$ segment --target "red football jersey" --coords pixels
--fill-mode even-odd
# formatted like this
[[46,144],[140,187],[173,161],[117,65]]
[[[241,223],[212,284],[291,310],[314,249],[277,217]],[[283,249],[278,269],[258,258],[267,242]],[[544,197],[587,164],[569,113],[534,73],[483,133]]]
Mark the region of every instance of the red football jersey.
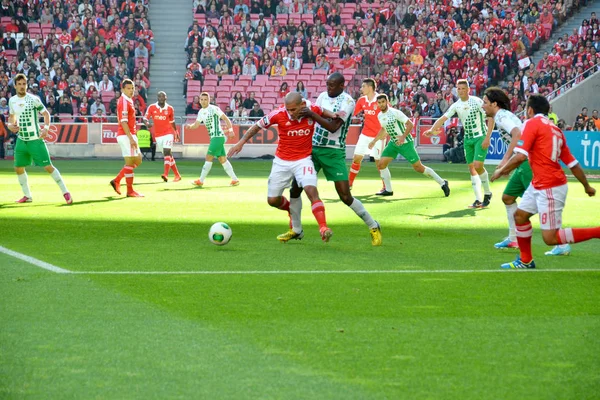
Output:
[[119,121],[117,136],[126,135],[121,124],[123,122],[127,122],[130,131],[132,135],[136,135],[136,127],[135,110],[133,100],[122,94],[117,103],[117,114]]
[[523,154],[528,157],[533,173],[533,178],[532,183],[535,189],[541,190],[555,187],[563,185],[567,183],[567,179],[559,162],[561,161],[570,168],[576,165],[578,162],[571,153],[567,145],[565,136],[561,130],[557,127],[544,115],[538,114],[523,125],[521,139],[518,143],[514,151]]
[[369,137],[374,137],[378,134],[381,129],[381,125],[378,119],[378,115],[380,112],[376,99],[378,94],[376,92],[373,99],[370,103],[366,96],[363,96],[358,99],[354,111],[354,115],[356,115],[363,110],[364,114],[364,125],[361,133]]
[[166,103],[164,108],[160,108],[159,103],[155,103],[150,105],[147,109],[145,116],[146,119],[153,119],[154,134],[155,138],[164,136],[170,134],[174,134],[174,131],[172,125],[174,121],[174,110],[172,106]]
[[[281,107],[273,111],[259,120],[257,124],[261,128],[266,129],[273,125],[278,125],[278,131],[279,139],[275,155],[282,160],[291,161],[299,160],[310,156],[312,152],[312,138],[315,126],[315,122],[310,118],[302,118],[298,120],[293,120],[283,105]],[[306,103],[311,110],[319,115],[323,115],[323,110],[318,106]]]

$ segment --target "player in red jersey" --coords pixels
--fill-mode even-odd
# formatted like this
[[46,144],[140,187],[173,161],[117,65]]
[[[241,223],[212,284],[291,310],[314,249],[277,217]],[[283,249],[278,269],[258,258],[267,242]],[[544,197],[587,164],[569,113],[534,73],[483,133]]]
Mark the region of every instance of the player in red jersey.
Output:
[[130,79],[124,79],[121,85],[122,94],[117,103],[117,117],[119,121],[117,136],[117,141],[120,146],[125,161],[125,165],[115,179],[109,182],[117,194],[121,194],[120,185],[121,178],[125,177],[127,185],[127,197],[145,197],[133,190],[134,173],[134,169],[140,165],[142,161],[142,156],[138,145],[136,133],[136,123],[135,110],[132,98],[135,89],[134,84]]
[[578,162],[571,153],[566,143],[566,139],[562,131],[547,118],[550,106],[548,101],[543,95],[531,95],[527,102],[527,114],[529,119],[523,127],[521,139],[517,144],[514,155],[505,166],[496,170],[491,179],[493,181],[513,170],[528,158],[534,175],[532,182],[524,194],[515,214],[517,240],[520,250],[520,256],[513,262],[502,264],[501,268],[535,268],[531,248],[532,227],[530,218],[538,212],[540,216],[540,225],[544,242],[549,245],[562,245],[568,243],[576,243],[600,237],[600,227],[588,228],[562,228],[562,211],[564,207],[568,190],[567,179],[560,164],[560,160],[567,166],[584,187],[585,192],[590,196],[595,196],[596,190],[590,186],[584,173]]
[[[316,114],[317,122],[326,127],[332,123],[321,116],[325,113],[321,108],[306,102],[298,92],[291,92],[285,96],[285,105],[271,112],[260,120],[247,131],[238,143],[229,150],[228,157],[232,157],[240,152],[246,142],[261,130],[277,124],[279,139],[272,168],[268,182],[268,205],[290,212],[290,202],[282,193],[291,183],[294,178],[305,191],[312,204],[312,211],[319,225],[320,233],[323,241],[328,242],[333,233],[326,223],[324,203],[320,200],[317,188],[317,174],[311,157],[312,149],[312,138],[315,126],[315,120],[308,118],[298,118],[299,112],[307,106]],[[301,239],[304,235],[299,221],[291,221],[292,228],[297,230],[295,239]],[[328,113],[324,114],[328,117],[334,117]],[[298,202],[300,209],[302,202]]]
[[362,81],[361,90],[362,95],[355,104],[354,116],[363,111],[364,121],[364,125],[355,148],[352,164],[350,169],[349,178],[350,189],[352,188],[354,180],[359,172],[364,155],[370,154],[376,161],[380,159],[384,144],[384,140],[378,141],[376,145],[371,149],[368,148],[369,144],[382,128],[378,119],[379,109],[377,103],[376,83],[374,79],[367,78]]
[[164,156],[164,174],[160,176],[166,183],[168,180],[169,170],[172,169],[175,175],[174,182],[179,182],[181,178],[171,151],[174,141],[179,141],[179,134],[174,119],[174,110],[172,106],[166,103],[167,95],[163,90],[157,93],[157,102],[148,107],[144,119],[146,124],[150,126],[154,125],[154,134],[156,142],[157,151],[162,151]]

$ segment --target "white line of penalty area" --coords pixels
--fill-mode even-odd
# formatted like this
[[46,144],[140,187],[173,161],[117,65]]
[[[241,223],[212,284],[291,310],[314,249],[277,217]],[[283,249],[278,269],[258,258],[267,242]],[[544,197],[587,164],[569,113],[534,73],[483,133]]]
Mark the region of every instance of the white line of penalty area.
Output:
[[[494,269],[482,270],[280,270],[218,271],[220,270],[210,271],[195,270],[187,271],[73,271],[62,268],[40,260],[30,256],[0,246],[0,253],[19,259],[37,267],[56,273],[63,274],[88,275],[330,275],[353,274],[453,274],[490,273],[506,273],[511,270]],[[530,269],[518,270],[524,272],[600,272],[600,269],[584,269],[578,268],[576,269]]]

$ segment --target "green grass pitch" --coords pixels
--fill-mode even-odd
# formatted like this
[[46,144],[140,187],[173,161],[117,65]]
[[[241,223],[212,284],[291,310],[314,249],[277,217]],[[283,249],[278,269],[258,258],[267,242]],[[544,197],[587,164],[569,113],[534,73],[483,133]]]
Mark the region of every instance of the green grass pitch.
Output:
[[[337,197],[332,184],[320,179],[319,188],[334,235],[330,243],[322,243],[306,197],[303,201],[304,240],[281,244],[275,237],[287,230],[287,215],[266,205],[266,188],[271,162],[231,160],[242,185],[229,188],[229,180],[217,162],[202,189],[188,183],[200,173],[202,161],[178,161],[183,182],[161,182],[162,162],[145,162],[136,171],[136,189],[147,196],[142,199],[117,197],[108,184],[122,166],[122,161],[62,160],[55,161],[75,199],[73,206],[66,206],[57,186],[42,168],[28,170],[34,203],[14,204],[22,195],[10,161],[0,161],[0,246],[76,273],[57,274],[0,252],[0,399],[77,399],[513,399],[593,399],[600,393],[600,244],[597,240],[574,245],[571,257],[547,258],[536,219],[533,243],[538,271],[499,271],[499,264],[515,259],[516,251],[496,251],[492,245],[507,235],[505,209],[500,200],[506,180],[492,184],[494,195],[490,209],[474,211],[465,207],[474,200],[466,165],[428,164],[451,183],[452,195],[446,199],[436,182],[416,173],[405,163],[391,164],[395,195],[384,199],[373,195],[381,186],[374,164],[365,162],[352,191],[382,225],[383,247],[372,247],[367,227]],[[564,218],[565,226],[596,226],[599,221],[599,198],[588,198],[579,183],[572,179]],[[212,246],[207,237],[209,227],[216,221],[226,221],[233,229],[232,241],[224,247]]]

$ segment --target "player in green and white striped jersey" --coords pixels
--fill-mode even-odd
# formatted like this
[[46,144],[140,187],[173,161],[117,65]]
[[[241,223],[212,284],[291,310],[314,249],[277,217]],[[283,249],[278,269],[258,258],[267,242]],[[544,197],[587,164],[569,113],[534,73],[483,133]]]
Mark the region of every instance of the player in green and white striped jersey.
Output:
[[[513,155],[513,151],[521,137],[522,128],[523,124],[519,118],[510,111],[510,100],[505,92],[498,87],[489,87],[485,92],[483,99],[483,108],[487,116],[494,119],[497,128],[501,138],[508,147],[504,156],[497,168],[500,168],[506,164]],[[506,208],[509,227],[509,236],[502,241],[494,245],[497,249],[508,248],[518,248],[514,215],[517,210],[517,198],[522,197],[531,182],[533,175],[529,162],[526,159],[512,174],[503,193],[502,200]],[[564,245],[557,245],[545,255],[566,255],[570,254],[571,250],[569,243]]]
[[[58,170],[52,164],[44,139],[48,134],[50,126],[50,115],[38,96],[27,93],[27,77],[23,74],[17,74],[13,81],[17,94],[9,99],[9,114],[8,129],[17,134],[14,162],[15,170],[24,195],[17,203],[27,203],[32,201],[32,197],[28,183],[28,178],[25,168],[33,163],[44,168],[52,177],[60,188],[67,203],[72,204],[73,200]],[[41,113],[44,119],[44,128],[40,129],[39,118]]]
[[434,179],[441,187],[446,197],[450,196],[450,190],[447,181],[443,179],[432,169],[423,165],[415,148],[413,138],[411,134],[414,125],[406,115],[401,111],[389,106],[388,96],[383,93],[377,96],[377,104],[380,110],[378,118],[381,125],[381,129],[377,136],[370,142],[369,149],[371,149],[376,145],[377,141],[384,139],[387,134],[391,139],[383,151],[377,166],[385,186],[384,193],[381,192],[377,195],[392,196],[393,192],[390,173],[387,165],[392,161],[400,154],[410,163],[416,172],[421,173]]
[[[226,141],[225,132],[230,137],[234,136],[232,124],[229,119],[218,106],[210,105],[210,95],[204,91],[200,96],[200,103],[202,107],[199,111],[196,120],[194,124],[186,125],[186,129],[196,129],[204,122],[210,138],[210,143],[207,151],[205,163],[203,166],[200,178],[192,182],[193,185],[201,187],[204,185],[204,181],[211,169],[214,158],[216,157],[222,165],[225,171],[231,179],[230,186],[239,186],[239,181],[231,164],[227,158],[224,145]],[[220,121],[223,120],[226,126],[225,131],[221,128]]]
[[[475,202],[468,208],[480,208],[487,207],[490,203],[492,197],[492,193],[490,189],[488,173],[484,167],[484,162],[487,154],[494,123],[493,119],[489,118],[486,125],[486,116],[482,107],[483,101],[477,97],[469,95],[469,83],[465,80],[459,80],[457,83],[457,89],[459,96],[459,100],[452,104],[443,116],[437,120],[430,130],[425,131],[424,134],[429,136],[437,133],[445,122],[457,114],[464,128],[464,148],[466,161],[469,167],[473,189],[475,196]],[[484,196],[482,193],[482,185],[483,186]]]
[[[340,117],[334,120],[336,131],[330,132],[319,124],[315,123],[315,130],[312,141],[313,148],[312,153],[313,162],[317,171],[323,170],[325,176],[328,181],[333,181],[340,200],[354,211],[358,217],[362,219],[369,228],[371,237],[372,245],[377,246],[382,244],[381,230],[379,224],[372,217],[359,200],[353,197],[350,191],[348,171],[346,164],[346,138],[354,111],[355,101],[349,94],[344,91],[345,85],[345,78],[340,72],[334,72],[326,79],[327,91],[320,94],[316,101],[316,105]],[[290,194],[291,210],[292,218],[295,218],[292,209],[296,209],[293,202],[299,201],[302,190],[294,181]],[[309,108],[305,108],[304,113],[300,113],[300,117],[308,117],[317,120],[317,116]]]

